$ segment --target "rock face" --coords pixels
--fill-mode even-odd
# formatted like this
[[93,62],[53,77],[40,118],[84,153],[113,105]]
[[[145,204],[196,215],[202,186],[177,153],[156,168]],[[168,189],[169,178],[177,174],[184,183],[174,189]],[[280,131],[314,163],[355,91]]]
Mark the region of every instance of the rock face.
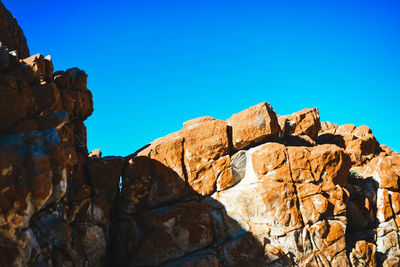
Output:
[[100,149],[88,153],[84,121],[93,111],[92,93],[86,88],[87,74],[77,68],[54,72],[50,56],[30,55],[22,32],[8,11],[1,4],[0,24],[0,266],[298,266],[398,266],[400,262],[400,155],[384,145],[380,145],[367,126],[341,125],[320,121],[317,108],[305,109],[290,115],[277,115],[270,104],[264,102],[233,115],[225,121],[203,116],[186,122],[181,130],[155,140],[138,151],[126,157],[114,156],[102,157]]
[[30,56],[25,36],[24,35],[16,20],[9,11],[5,8],[3,4],[0,4],[0,39],[6,46],[10,51],[16,51],[20,58],[26,58]]

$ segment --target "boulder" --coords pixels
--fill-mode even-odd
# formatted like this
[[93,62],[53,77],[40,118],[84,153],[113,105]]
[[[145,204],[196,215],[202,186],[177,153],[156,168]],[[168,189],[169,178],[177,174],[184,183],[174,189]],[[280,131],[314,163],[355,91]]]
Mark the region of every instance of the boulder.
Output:
[[377,266],[376,255],[376,245],[372,243],[369,243],[365,241],[361,240],[356,243],[355,248],[352,249],[350,256],[350,261],[353,267],[354,266],[366,266],[373,267]]
[[282,134],[283,138],[290,135],[302,135],[309,136],[312,140],[316,140],[319,131],[321,127],[320,122],[319,112],[317,108],[307,108],[289,115],[282,116],[278,116],[278,119]]
[[232,117],[226,121],[232,128],[232,141],[234,149],[238,150],[250,147],[268,141],[272,141],[276,140],[279,134],[280,130],[276,114],[271,105],[265,102],[264,102],[232,115]]
[[4,43],[7,47],[9,51],[15,50],[20,58],[24,58],[29,57],[29,51],[25,37],[15,18],[12,15],[5,7],[1,2],[0,5],[0,41]]

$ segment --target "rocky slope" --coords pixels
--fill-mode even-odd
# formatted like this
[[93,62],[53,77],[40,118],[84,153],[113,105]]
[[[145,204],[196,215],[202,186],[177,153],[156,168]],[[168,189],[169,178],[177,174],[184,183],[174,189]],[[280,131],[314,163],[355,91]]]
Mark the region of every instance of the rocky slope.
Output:
[[285,116],[276,115],[270,104],[264,102],[233,115],[225,121],[206,116],[185,122],[181,130],[156,140],[127,157],[102,157],[99,150],[88,154],[84,121],[93,111],[92,94],[86,87],[86,74],[77,68],[54,72],[50,56],[30,55],[23,34],[13,17],[1,3],[0,22],[0,218],[0,266],[308,266],[398,266],[400,261],[399,229],[400,223],[400,155],[386,146],[379,144],[367,126],[339,125],[320,121],[317,108],[307,109]]

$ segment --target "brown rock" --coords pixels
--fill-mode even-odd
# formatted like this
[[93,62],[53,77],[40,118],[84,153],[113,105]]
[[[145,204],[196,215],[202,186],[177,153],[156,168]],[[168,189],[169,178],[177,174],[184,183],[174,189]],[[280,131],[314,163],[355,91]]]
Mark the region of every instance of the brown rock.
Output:
[[81,91],[65,89],[60,89],[62,97],[62,100],[64,108],[68,113],[71,119],[75,119],[84,120],[92,114],[93,110],[93,106],[92,95],[89,90]]
[[34,88],[33,87],[33,92],[35,99],[35,101],[37,112],[41,114],[41,116],[48,116],[57,111],[61,110],[62,108],[61,98],[60,93],[58,89],[54,83],[46,83],[41,85]]
[[312,140],[316,140],[319,131],[321,127],[320,122],[319,113],[317,108],[307,108],[289,115],[283,116],[278,116],[280,122],[281,130],[284,134],[283,135],[284,137],[292,134],[295,135],[304,135],[309,136]]
[[337,125],[332,128],[325,126],[324,130],[320,132],[317,142],[320,144],[335,144],[340,147],[344,148],[351,158],[353,165],[358,166],[363,165],[373,158],[375,154],[379,151],[380,146],[375,137],[370,133],[372,132],[368,126],[363,125],[356,128],[353,124],[344,124],[346,125],[337,126]]
[[135,247],[131,246],[132,251],[128,251],[129,258],[128,261],[130,266],[156,265],[179,258],[192,252],[209,246],[213,239],[210,219],[206,205],[194,202],[188,202],[186,203],[181,203],[165,208],[157,209],[136,215],[134,218],[136,226],[136,231],[142,233],[139,238]]
[[372,134],[372,133],[371,129],[367,126],[366,125],[362,125],[360,126],[359,126],[353,130],[352,135],[353,133],[356,137],[361,138],[365,136],[367,136],[371,134]]
[[5,43],[10,51],[16,50],[20,58],[24,58],[29,57],[29,51],[25,37],[21,29],[18,25],[16,20],[8,10],[4,6],[1,2],[0,4],[0,40]]
[[106,196],[110,203],[111,203],[115,195],[119,188],[119,184],[122,174],[125,161],[124,157],[116,157],[110,156],[99,159],[97,158],[89,158],[88,163],[88,171],[90,182],[92,186],[94,193]]
[[357,242],[350,255],[350,261],[353,267],[354,266],[366,266],[373,267],[377,266],[376,255],[376,245],[372,243],[369,243],[365,241],[361,240],[362,241],[357,241]]
[[246,233],[233,240],[224,244],[223,250],[225,259],[228,266],[244,266],[258,257],[261,258],[263,257],[263,248],[258,242],[256,238],[251,235],[251,233]]
[[335,134],[336,130],[339,126],[338,125],[331,122],[321,122],[321,127],[320,132],[322,132],[328,134]]
[[63,89],[67,89],[79,91],[86,91],[87,89],[86,84],[87,86],[87,74],[83,71],[77,68],[72,68],[65,71],[58,71],[54,73],[54,80],[58,87]]
[[275,140],[279,134],[280,130],[275,111],[272,108],[270,104],[263,102],[231,116],[231,118],[227,120],[227,123],[232,126],[232,141],[234,149],[238,150],[261,143],[262,142]]
[[88,262],[89,266],[106,266],[105,264],[107,244],[105,238],[104,233],[101,227],[95,225],[87,228],[83,237],[82,241],[86,254],[88,258]]
[[50,129],[43,132],[35,132],[22,134],[6,135],[1,138],[0,143],[0,166],[2,166],[0,187],[2,196],[1,197],[0,210],[5,216],[7,222],[14,227],[21,227],[27,224],[34,211],[41,209],[44,205],[57,200],[65,194],[67,176],[66,169],[69,162],[55,129]]
[[328,210],[328,206],[329,204],[328,199],[321,194],[317,194],[311,196],[300,199],[300,211],[303,218],[304,223],[308,224],[312,224],[315,223],[320,220],[320,219]]
[[377,210],[376,215],[378,219],[380,222],[384,222],[393,217],[393,212],[390,201],[388,190],[379,188],[377,192]]
[[144,156],[152,159],[173,170],[183,180],[185,180],[185,175],[183,171],[183,145],[184,139],[179,133],[181,132],[176,132],[155,140],[149,145],[137,153],[137,156]]
[[145,209],[169,203],[179,198],[183,194],[185,187],[185,181],[174,171],[156,160],[143,156],[139,156],[128,160],[127,166],[123,175],[122,194],[123,199],[122,208],[124,212],[132,214]]
[[228,168],[224,169],[220,174],[217,181],[217,191],[220,191],[225,190],[235,185],[234,174],[233,176],[232,170],[229,166]]
[[371,177],[379,183],[379,187],[387,189],[392,191],[396,191],[399,189],[400,165],[400,157],[397,153],[397,155],[390,156],[376,157],[372,159],[369,163],[359,170],[360,175],[364,177]]
[[336,130],[336,134],[349,135],[351,135],[354,130],[356,129],[355,125],[351,124],[343,124],[345,125],[340,125]]
[[400,258],[398,257],[391,257],[387,258],[383,263],[382,266],[385,267],[395,267],[399,266],[400,262]]
[[220,120],[212,120],[208,119],[200,123],[192,124],[184,128],[179,132],[184,138],[184,161],[187,173],[188,182],[192,189],[202,195],[208,195],[216,190],[216,181],[221,172],[230,167],[230,160],[229,156],[223,157],[229,153],[229,148],[227,130],[227,126],[225,122]]
[[310,158],[311,168],[315,181],[323,180],[321,184],[323,190],[328,190],[335,187],[335,185],[346,186],[347,184],[347,179],[349,171],[351,164],[350,160],[347,154],[340,148],[334,145],[321,145],[315,147],[311,152]]
[[9,132],[12,126],[16,124],[20,119],[24,118],[27,114],[27,105],[23,96],[19,94],[16,90],[7,86],[0,84],[0,132],[2,133]]
[[257,174],[263,175],[268,173],[277,169],[283,169],[282,172],[284,172],[286,178],[279,178],[279,181],[291,182],[290,171],[289,167],[287,163],[287,157],[286,148],[284,145],[277,143],[268,143],[258,147],[252,155],[252,160],[254,171]]
[[41,82],[47,82],[51,81],[53,73],[53,65],[50,56],[44,57],[40,54],[36,54],[36,55],[31,56],[24,59],[22,61],[29,66],[29,67]]

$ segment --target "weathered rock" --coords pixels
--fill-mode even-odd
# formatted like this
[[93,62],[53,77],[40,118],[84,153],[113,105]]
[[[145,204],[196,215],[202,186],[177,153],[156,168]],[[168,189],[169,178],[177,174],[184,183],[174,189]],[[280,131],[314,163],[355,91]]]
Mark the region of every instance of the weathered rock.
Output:
[[131,266],[158,265],[184,256],[201,249],[205,248],[211,244],[213,237],[208,209],[206,205],[194,202],[189,202],[185,203],[179,203],[165,208],[157,209],[139,214],[133,217],[134,222],[126,226],[133,235],[127,236],[125,231],[120,232],[119,239],[123,249],[127,250],[125,255],[128,256],[122,264]]
[[103,196],[111,203],[113,200],[117,192],[122,174],[125,161],[124,157],[116,157],[108,156],[110,157],[99,158],[90,158],[88,162],[88,173],[91,185],[95,194]]
[[227,130],[227,126],[224,121],[213,119],[215,120],[208,119],[208,120],[193,124],[191,124],[181,130],[181,133],[184,138],[184,161],[187,173],[188,182],[191,188],[202,195],[207,195],[215,191],[217,179],[221,172],[230,167],[230,160],[229,156],[224,156],[229,153],[229,146]]
[[[400,186],[400,155],[386,146],[379,144],[368,126],[338,125],[327,122],[320,123],[317,108],[307,109],[285,116],[277,116],[270,105],[264,102],[234,115],[225,122],[207,116],[185,122],[181,130],[156,140],[128,157],[102,157],[99,150],[88,155],[86,128],[83,121],[93,112],[92,95],[86,87],[87,73],[76,68],[54,73],[51,58],[38,55],[30,57],[21,31],[4,7],[0,6],[0,266],[7,266],[186,266],[351,266],[398,266],[400,258]],[[20,60],[11,49],[16,49],[27,58]]]
[[4,6],[1,2],[0,4],[0,41],[6,44],[9,51],[16,50],[20,58],[25,58],[29,56],[29,51],[25,37],[21,29],[18,25],[16,20],[8,10]]
[[[348,191],[344,188],[347,184],[347,176],[350,166],[350,159],[339,147],[331,145],[318,146],[313,148],[301,147],[289,147],[276,143],[268,143],[251,149],[247,153],[246,175],[238,184],[231,188],[217,193],[212,196],[221,205],[225,231],[228,237],[233,237],[244,231],[250,231],[261,243],[268,239],[271,245],[275,247],[281,247],[284,253],[291,253],[299,257],[293,260],[298,264],[304,264],[309,261],[317,261],[322,267],[324,261],[336,261],[341,264],[347,264],[348,260],[345,253],[345,222],[341,221],[346,213],[346,206]],[[315,259],[310,245],[318,241],[318,257]],[[335,217],[339,220],[324,221],[323,217]],[[213,205],[217,210],[219,205]]]
[[122,210],[130,215],[146,209],[168,204],[182,196],[185,188],[185,181],[174,171],[156,160],[143,156],[139,156],[128,160],[126,168],[123,175],[122,192]]
[[375,153],[379,150],[380,146],[375,137],[371,134],[372,132],[369,127],[364,125],[356,127],[352,124],[347,124],[338,126],[333,124],[325,123],[320,132],[317,141],[320,144],[335,144],[345,149],[350,156],[352,161],[352,164],[358,166],[362,165],[366,163],[373,158]]
[[232,141],[234,149],[238,150],[259,144],[263,142],[276,140],[280,130],[276,114],[271,105],[265,102],[264,102],[233,115],[227,122],[232,128]]
[[312,140],[316,140],[319,131],[321,127],[320,122],[319,113],[317,108],[308,108],[292,114],[283,116],[278,116],[279,123],[281,130],[283,138],[290,135],[304,135],[309,136]]
[[89,266],[105,266],[106,258],[106,248],[107,244],[105,238],[103,230],[97,226],[88,227],[83,237],[82,241],[86,254],[88,258],[88,262]]
[[353,267],[354,266],[368,266],[373,267],[377,266],[376,257],[376,245],[365,241],[358,241],[352,251],[350,255],[350,261]]
[[259,257],[263,257],[263,251],[262,246],[259,245],[257,239],[253,237],[250,233],[246,233],[229,242],[225,243],[223,249],[225,259],[228,266],[243,266],[254,260]]
[[47,82],[51,81],[53,73],[53,67],[52,63],[51,58],[50,56],[44,57],[40,54],[37,54],[26,58],[22,60],[24,63],[28,65],[33,72],[41,82]]

